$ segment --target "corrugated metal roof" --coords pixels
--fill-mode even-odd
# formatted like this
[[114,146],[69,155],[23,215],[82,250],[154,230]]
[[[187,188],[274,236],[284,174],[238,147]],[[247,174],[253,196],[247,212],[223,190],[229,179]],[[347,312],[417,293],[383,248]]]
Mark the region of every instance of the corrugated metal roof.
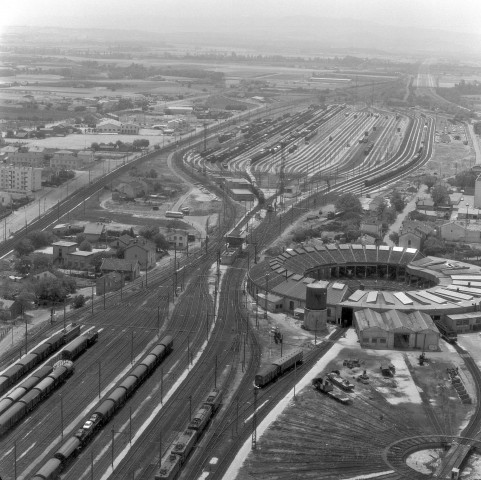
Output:
[[364,309],[354,312],[355,318],[358,326],[361,331],[368,328],[378,328],[387,331],[407,331],[420,333],[429,331],[434,332],[438,332],[437,328],[429,315],[418,311],[408,313],[395,310],[391,310],[383,312],[377,312],[371,309]]
[[358,302],[367,292],[363,290],[356,290],[348,299],[349,301]]
[[458,301],[467,300],[472,300],[474,296],[465,294],[459,292],[445,289],[441,288],[439,288],[435,290],[436,294],[447,296],[448,298],[452,298]]

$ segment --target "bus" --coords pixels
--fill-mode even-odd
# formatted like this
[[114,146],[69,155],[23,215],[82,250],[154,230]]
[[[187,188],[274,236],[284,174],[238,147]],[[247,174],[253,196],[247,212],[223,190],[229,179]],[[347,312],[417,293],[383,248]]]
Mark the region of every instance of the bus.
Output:
[[171,218],[182,218],[184,217],[184,213],[183,212],[173,211],[167,211],[165,214],[166,217]]

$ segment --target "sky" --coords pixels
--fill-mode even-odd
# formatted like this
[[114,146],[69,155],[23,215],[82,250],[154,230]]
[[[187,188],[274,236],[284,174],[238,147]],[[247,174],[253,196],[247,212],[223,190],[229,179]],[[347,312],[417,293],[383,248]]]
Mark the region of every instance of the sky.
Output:
[[465,33],[481,33],[481,0],[231,0],[15,0],[7,2],[4,3],[0,17],[0,33],[6,25],[21,25],[134,29],[142,29],[147,22],[151,30],[152,19],[180,18],[188,16],[198,18],[253,16],[274,18],[281,16],[303,15],[311,17],[344,18],[367,20],[382,24],[403,27],[427,27]]

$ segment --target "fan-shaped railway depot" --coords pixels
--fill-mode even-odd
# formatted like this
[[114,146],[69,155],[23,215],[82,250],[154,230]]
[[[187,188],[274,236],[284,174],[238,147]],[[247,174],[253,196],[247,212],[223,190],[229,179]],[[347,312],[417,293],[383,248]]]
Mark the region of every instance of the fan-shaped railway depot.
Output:
[[[427,315],[434,321],[439,321],[458,332],[481,331],[481,267],[461,262],[435,257],[425,257],[418,250],[411,248],[349,244],[340,245],[308,246],[287,250],[276,257],[264,260],[254,265],[248,272],[247,289],[256,300],[260,307],[272,312],[295,314],[305,309],[307,285],[323,287],[326,293],[326,317],[328,322],[351,326],[357,317],[362,318],[361,311],[368,309],[379,313],[368,317],[382,323],[382,318],[391,317],[400,324],[408,317],[412,331],[425,328]],[[418,311],[421,315],[404,315],[400,312],[411,314]],[[419,318],[421,325],[412,325]]]

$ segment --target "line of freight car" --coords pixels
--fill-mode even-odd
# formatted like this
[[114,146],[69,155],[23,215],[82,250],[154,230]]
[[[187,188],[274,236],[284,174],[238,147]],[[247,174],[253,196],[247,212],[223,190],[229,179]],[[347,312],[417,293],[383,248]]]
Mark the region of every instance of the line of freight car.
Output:
[[210,421],[221,405],[223,393],[221,389],[213,389],[193,416],[185,431],[179,434],[161,461],[161,466],[155,476],[155,480],[174,480],[179,474],[181,469],[186,462],[195,445],[206,429]]
[[60,332],[54,335],[33,349],[13,365],[6,369],[0,376],[0,395],[6,391],[17,381],[26,374],[33,370],[41,361],[57,350],[63,345],[69,342],[80,334],[80,325],[74,326],[72,325],[70,330]]
[[125,379],[117,385],[109,396],[103,400],[90,416],[75,433],[74,435],[64,442],[54,455],[35,475],[31,480],[48,480],[57,478],[58,475],[65,467],[80,451],[92,438],[95,433],[108,422],[113,415],[126,401],[163,360],[168,355],[172,352],[173,346],[173,337],[169,335],[163,338],[144,358],[140,364],[133,368]]
[[9,395],[5,397],[0,400],[0,415],[6,411],[13,403],[17,401],[37,384],[44,378],[49,375],[53,371],[53,367],[47,365],[42,367],[36,372],[32,374],[29,378],[25,380],[16,387]]
[[73,373],[74,369],[73,363],[69,361],[61,361],[54,365],[53,371],[17,401],[0,416],[0,435],[4,434],[9,430],[28,413],[31,411],[56,388],[66,380]]
[[367,180],[366,179],[364,183],[365,187],[369,187],[377,184],[394,177],[407,171],[412,167],[416,165],[419,159],[419,155],[417,155],[410,160],[410,161],[399,167],[389,171],[385,173]]
[[79,355],[92,346],[97,340],[99,335],[97,331],[93,332],[87,333],[78,337],[63,349],[61,353],[62,359],[68,360],[72,360],[76,359]]
[[261,388],[285,373],[285,372],[299,363],[302,363],[303,359],[303,352],[300,348],[273,361],[271,365],[268,365],[260,369],[256,375],[254,383],[256,387]]

